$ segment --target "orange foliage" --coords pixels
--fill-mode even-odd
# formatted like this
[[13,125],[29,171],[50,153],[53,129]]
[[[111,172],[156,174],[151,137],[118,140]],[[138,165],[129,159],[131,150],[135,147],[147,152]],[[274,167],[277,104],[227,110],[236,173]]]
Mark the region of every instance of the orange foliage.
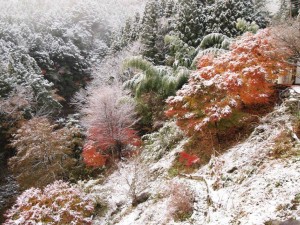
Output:
[[285,49],[278,47],[271,37],[269,29],[265,29],[254,35],[249,33],[246,34],[239,39],[231,46],[231,50],[217,58],[210,56],[205,56],[200,59],[198,66],[198,71],[190,78],[189,83],[177,92],[177,96],[169,98],[167,101],[170,107],[166,112],[167,116],[176,118],[180,127],[191,135],[196,131],[202,131],[202,128],[210,126],[216,127],[216,123],[225,118],[230,118],[234,113],[246,105],[259,104],[267,103],[273,92],[273,88],[274,80],[280,76],[285,76],[292,70],[291,66],[286,63],[291,54]]

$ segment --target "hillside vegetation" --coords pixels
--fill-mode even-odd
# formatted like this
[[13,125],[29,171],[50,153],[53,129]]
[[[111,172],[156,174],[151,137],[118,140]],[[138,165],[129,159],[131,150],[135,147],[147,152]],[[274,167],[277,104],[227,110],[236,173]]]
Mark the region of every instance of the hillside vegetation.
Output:
[[28,1],[0,1],[0,143],[0,168],[4,168],[4,180],[0,185],[1,211],[6,211],[0,220],[5,225],[58,224],[118,224],[122,225],[167,224],[234,224],[257,225],[300,224],[299,157],[300,138],[299,87],[292,85],[296,78],[300,55],[300,24],[297,18],[300,5],[295,0],[281,1],[278,13],[270,14],[266,0],[188,0],[108,1],[38,0]]

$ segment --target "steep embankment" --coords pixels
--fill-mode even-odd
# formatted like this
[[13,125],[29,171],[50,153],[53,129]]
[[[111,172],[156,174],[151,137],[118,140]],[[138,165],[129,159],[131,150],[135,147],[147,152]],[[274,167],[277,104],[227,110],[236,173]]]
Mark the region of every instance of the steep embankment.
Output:
[[[296,134],[299,127],[299,105],[300,95],[293,90],[286,91],[283,103],[279,106],[275,107],[274,111],[261,119],[260,123],[248,139],[232,148],[222,155],[213,157],[209,163],[191,175],[183,175],[172,177],[169,170],[184,141],[178,144],[171,151],[167,148],[162,151],[160,147],[145,151],[140,159],[118,165],[119,169],[105,179],[81,184],[85,189],[99,201],[99,216],[95,220],[95,224],[145,225],[150,224],[212,224],[216,225],[237,224],[247,225],[278,224],[269,222],[274,220],[283,221],[292,218],[300,220],[300,142]],[[174,216],[178,211],[178,201],[173,199],[181,198],[191,202],[193,210],[192,215],[184,215],[180,217],[184,221],[174,221]],[[191,191],[186,191],[187,187]]]

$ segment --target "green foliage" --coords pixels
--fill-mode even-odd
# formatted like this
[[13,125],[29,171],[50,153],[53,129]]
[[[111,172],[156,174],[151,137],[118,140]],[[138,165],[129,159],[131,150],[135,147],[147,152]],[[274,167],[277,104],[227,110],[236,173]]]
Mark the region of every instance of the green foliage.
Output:
[[176,36],[166,35],[164,39],[165,44],[168,48],[168,55],[166,59],[166,64],[167,66],[171,66],[174,68],[178,68],[176,67],[183,66],[189,68],[192,62],[192,60],[195,55],[196,51],[194,47],[190,46],[181,40]]
[[138,73],[130,80],[124,83],[125,87],[132,89],[135,95],[135,97],[140,98],[142,94],[153,92],[157,94],[163,98],[163,99],[175,94],[176,90],[180,89],[183,84],[187,82],[190,71],[183,67],[179,67],[174,71],[171,67],[154,66],[149,62],[139,57],[135,57],[126,61],[124,65],[125,69],[131,68],[136,69],[142,71],[142,73]]
[[181,40],[186,43],[190,46],[196,47],[200,44],[201,38],[204,35],[205,31],[205,24],[202,22],[205,20],[205,16],[203,12],[204,6],[203,4],[196,0],[181,0],[178,7],[179,9],[178,16],[178,20],[176,21],[176,25],[175,30]]
[[141,34],[141,41],[144,46],[143,52],[143,56],[150,59],[154,59],[156,55],[158,52],[158,50],[156,46],[158,27],[158,21],[159,15],[158,4],[157,2],[152,0],[152,1],[147,2],[147,4],[145,8],[144,14],[142,22],[142,26],[143,28]]
[[255,22],[261,28],[265,28],[268,22],[265,17],[266,15],[256,8],[252,1],[244,0],[230,0],[226,1],[220,0],[216,0],[214,4],[206,8],[206,14],[211,15],[206,22],[206,34],[213,33],[221,33],[229,37],[234,37],[244,33],[236,28],[236,22],[238,18],[242,18],[246,21],[250,23]]
[[220,56],[222,54],[226,53],[229,49],[230,44],[232,43],[232,39],[228,37],[225,35],[218,33],[214,33],[204,36],[198,48],[197,49],[198,53],[194,59],[193,60],[192,64],[192,68],[195,68],[200,58],[206,55]]
[[174,148],[176,144],[184,138],[184,134],[183,133],[179,128],[174,121],[170,121],[172,122],[168,122],[164,123],[163,127],[161,128],[156,132],[149,134],[143,136],[142,138],[144,142],[144,149],[142,153],[143,157],[147,160],[154,160],[156,161],[163,157],[167,152]]
[[245,19],[238,18],[236,24],[236,28],[239,30],[243,32],[243,33],[248,31],[252,33],[256,33],[258,31],[259,27],[256,23],[255,21],[251,22],[251,23],[246,21]]
[[213,48],[221,48],[227,50],[229,49],[229,45],[231,44],[232,40],[225,35],[218,33],[211,33],[213,34],[209,34],[205,36],[204,36],[199,46],[200,48],[204,50],[204,49]]

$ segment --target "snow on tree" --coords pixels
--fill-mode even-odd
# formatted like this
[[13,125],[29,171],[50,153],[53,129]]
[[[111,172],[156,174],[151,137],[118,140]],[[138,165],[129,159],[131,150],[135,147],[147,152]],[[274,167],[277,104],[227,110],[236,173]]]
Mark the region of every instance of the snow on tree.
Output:
[[216,58],[209,56],[205,56],[200,59],[198,67],[200,69],[192,75],[187,85],[177,92],[177,96],[173,97],[169,97],[167,101],[170,107],[166,112],[168,116],[176,118],[179,126],[190,135],[195,132],[200,132],[204,129],[212,125],[214,128],[217,123],[223,119],[230,118],[236,111],[241,109],[245,105],[266,103],[273,92],[272,88],[274,80],[280,76],[284,76],[288,74],[291,68],[286,60],[289,56],[289,52],[284,48],[278,48],[270,36],[270,30],[263,30],[254,35],[249,33],[244,35],[231,45],[231,51]]
[[179,2],[178,11],[178,18],[176,22],[176,25],[175,30],[178,34],[180,39],[190,46],[196,47],[200,44],[201,38],[204,34],[205,30],[205,26],[204,22],[205,16],[203,13],[204,5],[198,1],[196,0],[183,0]]
[[158,50],[156,47],[157,34],[158,30],[158,25],[159,13],[158,8],[159,10],[158,4],[156,1],[152,0],[147,2],[145,9],[144,14],[142,21],[142,26],[143,28],[141,32],[141,41],[144,46],[143,51],[143,56],[150,59],[154,59],[156,54],[157,54]]
[[[91,166],[101,165],[101,162],[106,162],[105,158],[116,159],[116,158],[120,159],[126,155],[126,153],[140,145],[139,138],[136,131],[131,127],[135,122],[135,102],[127,94],[120,85],[114,84],[111,86],[103,86],[93,91],[86,99],[87,105],[81,110],[84,116],[83,120],[83,126],[87,128],[87,138],[88,140],[84,148],[83,153],[84,161]],[[94,159],[90,159],[89,156],[94,157]]]
[[255,5],[252,1],[244,0],[230,0],[226,1],[220,0],[216,0],[213,4],[208,6],[205,10],[206,10],[205,14],[208,15],[204,23],[205,23],[206,30],[205,34],[214,33],[221,33],[230,37],[235,37],[243,32],[236,30],[236,22],[238,18],[244,19],[248,22],[255,22],[261,28],[266,27],[267,21],[264,14],[256,10]]
[[56,181],[53,183],[48,185],[43,189],[35,188],[31,188],[25,191],[17,198],[16,202],[11,209],[6,212],[5,217],[7,218],[3,225],[24,224],[22,225],[39,224],[57,224],[55,225],[63,224],[84,225],[88,225],[92,224],[92,217],[94,210],[94,204],[91,198],[87,196],[84,192],[74,185],[61,181]]
[[193,60],[192,64],[192,68],[195,68],[200,58],[206,55],[211,55],[218,56],[228,51],[229,47],[232,42],[232,39],[227,37],[228,36],[218,33],[213,33],[205,36],[203,38],[198,48],[197,49],[198,53],[197,54]]
[[166,35],[164,39],[165,43],[166,47],[167,45],[168,50],[165,62],[167,66],[171,66],[175,69],[181,66],[189,68],[192,62],[192,60],[196,53],[196,49],[194,47],[190,46],[183,41],[177,36]]
[[33,186],[38,187],[44,186],[58,179],[68,178],[71,169],[73,169],[76,164],[76,160],[73,156],[73,148],[81,142],[80,132],[77,128],[73,127],[57,129],[55,125],[51,125],[47,118],[34,118],[24,123],[14,136],[10,145],[15,148],[17,152],[16,155],[9,159],[9,166],[22,188],[28,188]]
[[190,71],[183,67],[178,67],[175,71],[173,68],[165,66],[155,66],[149,62],[139,57],[135,57],[125,61],[125,68],[129,68],[137,71],[132,78],[124,83],[124,86],[131,89],[135,97],[137,104],[137,111],[141,117],[140,124],[143,128],[152,129],[155,123],[162,120],[166,118],[163,113],[165,106],[165,100],[167,97],[175,94],[176,90],[180,89],[185,82],[186,84]]
[[[12,43],[0,40],[1,63],[0,66],[0,93],[1,101],[7,101],[9,97],[19,95],[20,99],[24,99],[28,102],[27,107],[22,107],[17,110],[22,112],[26,108],[34,114],[40,114],[38,115],[47,114],[54,112],[61,107],[59,103],[51,91],[52,84],[43,78],[42,72],[33,58],[26,53],[26,49],[19,47]],[[26,96],[22,94],[26,92]]]

